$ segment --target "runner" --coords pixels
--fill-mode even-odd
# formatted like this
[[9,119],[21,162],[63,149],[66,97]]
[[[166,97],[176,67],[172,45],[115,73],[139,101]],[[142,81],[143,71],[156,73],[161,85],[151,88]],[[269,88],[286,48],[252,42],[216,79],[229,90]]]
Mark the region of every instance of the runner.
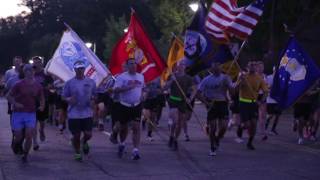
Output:
[[[35,77],[36,81],[42,85],[44,90],[45,102],[45,107],[43,111],[37,111],[37,122],[39,122],[39,131],[40,139],[43,143],[44,142],[46,138],[44,130],[45,126],[45,122],[49,117],[49,105],[48,101],[49,97],[49,91],[53,86],[53,80],[50,75],[45,75],[43,65],[44,67],[44,62],[43,58],[39,56],[36,56],[32,58],[35,71]],[[34,151],[39,149],[39,145],[37,141],[37,130],[34,134],[33,141],[33,147]]]
[[25,76],[24,79],[16,83],[10,91],[7,97],[9,102],[13,105],[12,124],[12,128],[14,132],[14,149],[18,149],[21,144],[23,138],[25,139],[24,143],[22,159],[23,163],[27,161],[28,154],[32,144],[32,138],[35,130],[36,124],[36,102],[39,101],[40,103],[39,109],[41,112],[44,108],[44,95],[43,90],[41,85],[34,80],[34,71],[32,65],[28,64],[23,67],[23,72]]
[[[263,137],[262,136],[262,141],[266,141],[268,138],[267,134],[265,130],[265,127],[267,115],[267,108],[266,99],[262,99],[264,93],[261,89],[259,92],[258,99],[259,103],[260,102],[258,105],[259,117],[258,115],[259,128]],[[258,61],[257,63],[256,61],[256,71],[259,76],[265,81],[266,84],[266,76],[264,73],[264,64],[262,61]]]
[[[94,81],[84,75],[85,67],[85,63],[82,61],[78,61],[74,63],[74,69],[76,73],[76,76],[70,80],[66,82],[63,92],[63,97],[68,103],[68,125],[69,129],[72,134],[72,142],[75,152],[74,159],[78,161],[82,161],[82,157],[80,148],[82,144],[82,151],[86,156],[89,152],[89,146],[88,141],[92,138],[93,115],[93,105],[95,100],[96,92],[96,85]],[[80,137],[83,132],[83,138]]]
[[[276,130],[281,113],[281,111],[280,107],[278,107],[277,103],[274,99],[270,97],[270,92],[267,98],[267,111],[268,117],[265,125],[265,129],[267,132],[269,124],[272,119],[274,119],[271,131],[270,132],[275,135],[279,135],[278,134],[277,130]],[[269,87],[270,90],[273,84],[273,81],[275,72],[275,68],[274,67],[273,74],[267,76],[267,83]]]
[[119,93],[119,98],[120,104],[118,110],[122,113],[119,114],[120,126],[120,143],[118,149],[118,156],[121,158],[123,155],[125,148],[125,141],[128,135],[128,131],[129,123],[132,123],[132,133],[133,131],[132,138],[133,144],[132,159],[136,160],[140,159],[139,149],[140,141],[140,126],[142,107],[141,101],[142,99],[142,90],[144,86],[144,76],[136,71],[137,67],[135,59],[128,59],[126,63],[127,67],[127,71],[119,75],[116,79],[114,91],[115,93]]
[[298,120],[297,128],[298,132],[298,144],[300,145],[304,144],[304,130],[307,131],[308,131],[308,124],[310,123],[312,115],[312,100],[311,91],[307,91],[304,96],[299,99],[294,106],[294,118]]
[[310,139],[313,141],[317,141],[317,133],[319,128],[320,120],[320,81],[318,81],[317,84],[316,91],[315,89],[316,97],[316,101],[314,101],[313,106],[314,106],[313,110],[314,108],[313,119],[314,123],[313,124],[312,131]]
[[[248,73],[241,73],[238,79],[236,84],[239,88],[239,103],[240,117],[241,121],[248,130],[249,138],[247,145],[248,150],[254,150],[253,141],[256,134],[257,123],[258,107],[257,105],[265,101],[268,91],[267,86],[265,82],[260,75],[256,74],[256,70],[255,63],[250,62],[248,65]],[[261,99],[257,101],[259,90],[263,90],[263,95]]]
[[156,125],[157,119],[157,112],[159,108],[160,105],[158,101],[158,97],[161,93],[160,79],[158,78],[153,81],[147,84],[145,89],[144,90],[145,95],[144,108],[144,116],[148,125],[148,129],[147,138],[148,141],[153,141],[152,133],[157,124]]
[[56,118],[58,122],[58,128],[61,134],[62,134],[66,127],[67,111],[68,107],[68,103],[64,100],[63,100],[62,96],[63,88],[65,84],[62,80],[58,79],[54,81],[54,86],[56,90],[57,94],[57,97],[55,102],[55,106]]
[[[5,93],[9,92],[14,85],[19,81],[24,78],[23,75],[23,61],[21,57],[20,56],[16,56],[13,58],[13,62],[14,68],[7,70],[4,77]],[[23,152],[22,144],[24,139],[22,136],[21,141],[20,148],[18,149],[16,149],[13,147],[14,143],[14,133],[12,128],[12,140],[11,147],[12,149],[15,154],[19,154],[23,153]],[[7,112],[10,116],[10,122],[11,120],[12,114],[11,105],[9,101],[8,104],[8,112]]]
[[[231,92],[233,88],[232,82],[230,77],[226,75],[221,73],[220,63],[213,63],[211,67],[211,74],[202,80],[199,86],[198,92],[198,96],[200,100],[206,104],[208,110],[207,117],[207,123],[209,127],[209,133],[210,143],[211,147],[209,155],[215,157],[217,148],[219,147],[220,141],[223,137],[226,131],[227,126],[228,114],[228,106],[227,91]],[[217,129],[219,129],[218,134],[216,134]]]
[[104,120],[108,112],[111,99],[109,92],[107,91],[108,89],[108,81],[106,78],[102,84],[97,88],[97,100],[96,104],[98,109],[96,110],[98,110],[97,114],[98,118],[98,127],[99,131],[104,131]]
[[173,75],[171,75],[169,82],[168,80],[166,85],[170,90],[170,95],[168,101],[170,109],[169,118],[169,125],[172,121],[172,125],[170,125],[170,137],[169,139],[168,146],[174,150],[178,150],[178,141],[177,141],[184,124],[188,117],[187,116],[188,106],[187,101],[190,103],[189,99],[186,99],[185,95],[182,94],[191,91],[193,85],[193,81],[192,77],[186,74],[185,71],[186,66],[184,61],[182,59],[177,65],[175,69],[176,70]]

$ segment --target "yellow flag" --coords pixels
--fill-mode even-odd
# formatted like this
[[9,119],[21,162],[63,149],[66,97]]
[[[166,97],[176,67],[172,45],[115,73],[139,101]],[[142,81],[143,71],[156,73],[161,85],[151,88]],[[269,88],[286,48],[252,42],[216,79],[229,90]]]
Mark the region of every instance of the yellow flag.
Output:
[[184,57],[184,44],[178,37],[174,37],[172,41],[168,56],[167,61],[167,69],[163,72],[161,76],[161,80],[162,84],[166,81],[172,71],[173,66],[180,60]]

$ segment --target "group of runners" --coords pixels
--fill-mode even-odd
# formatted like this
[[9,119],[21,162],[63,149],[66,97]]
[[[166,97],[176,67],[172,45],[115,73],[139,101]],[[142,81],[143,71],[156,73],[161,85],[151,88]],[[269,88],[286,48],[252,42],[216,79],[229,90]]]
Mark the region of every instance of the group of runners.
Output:
[[[111,131],[109,139],[114,144],[118,144],[118,157],[122,158],[126,150],[127,133],[132,132],[132,160],[140,159],[140,150],[141,128],[147,128],[147,141],[154,141],[153,135],[159,124],[163,108],[168,104],[169,108],[168,126],[169,130],[168,147],[175,151],[179,149],[178,141],[182,130],[185,136],[185,141],[190,141],[188,130],[188,123],[194,112],[194,102],[199,99],[207,108],[207,118],[204,126],[200,119],[196,118],[202,126],[210,141],[209,156],[215,156],[222,140],[227,130],[237,127],[235,141],[239,143],[243,142],[243,131],[248,131],[248,139],[246,146],[250,151],[255,149],[253,142],[259,129],[261,140],[266,142],[269,134],[278,135],[277,127],[282,110],[277,106],[277,102],[268,95],[272,86],[274,73],[268,76],[264,74],[264,64],[260,61],[252,61],[248,63],[245,71],[239,73],[238,78],[234,81],[226,74],[222,73],[221,64],[214,62],[205,77],[196,76],[192,77],[186,74],[186,65],[184,60],[179,61],[174,68],[172,73],[165,84],[160,84],[160,78],[146,84],[142,74],[137,72],[137,67],[135,59],[128,59],[124,65],[124,72],[118,75],[112,80],[106,80],[98,88],[93,80],[85,76],[85,62],[78,60],[74,65],[75,77],[65,82],[44,72],[44,59],[38,56],[32,58],[34,64],[23,64],[22,57],[16,56],[13,60],[14,68],[7,71],[5,75],[5,86],[11,125],[13,135],[11,147],[14,153],[22,157],[23,162],[26,162],[31,148],[36,152],[40,147],[38,141],[46,141],[45,127],[46,121],[56,125],[62,134],[67,127],[72,135],[71,141],[75,152],[74,159],[82,162],[82,157],[90,152],[89,140],[92,136],[92,130],[95,125],[102,131],[106,129],[104,121],[108,114],[111,118]],[[303,144],[305,139],[316,140],[317,131],[319,126],[320,112],[320,99],[319,86],[316,85],[294,104],[294,114],[293,129],[298,132],[298,143]],[[269,124],[273,125],[269,131]]]

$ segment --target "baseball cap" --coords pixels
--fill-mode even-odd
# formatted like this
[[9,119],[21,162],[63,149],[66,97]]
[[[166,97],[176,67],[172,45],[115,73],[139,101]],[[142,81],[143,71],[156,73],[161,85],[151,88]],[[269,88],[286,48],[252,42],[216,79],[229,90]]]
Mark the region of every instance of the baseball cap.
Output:
[[85,68],[85,63],[82,61],[76,61],[74,64],[74,69],[83,68]]

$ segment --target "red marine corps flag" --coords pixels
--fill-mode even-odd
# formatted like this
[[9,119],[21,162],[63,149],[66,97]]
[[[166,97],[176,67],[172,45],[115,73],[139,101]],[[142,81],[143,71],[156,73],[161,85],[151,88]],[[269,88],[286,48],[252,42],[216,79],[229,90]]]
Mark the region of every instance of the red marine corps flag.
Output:
[[111,59],[109,64],[109,68],[112,74],[115,75],[123,72],[123,65],[128,58],[135,58],[136,62],[138,66],[138,72],[143,74],[146,82],[149,82],[161,75],[165,68],[165,64],[159,53],[156,49],[143,27],[134,10],[131,15],[130,26],[129,24],[128,30],[125,34],[116,45],[113,49]]

